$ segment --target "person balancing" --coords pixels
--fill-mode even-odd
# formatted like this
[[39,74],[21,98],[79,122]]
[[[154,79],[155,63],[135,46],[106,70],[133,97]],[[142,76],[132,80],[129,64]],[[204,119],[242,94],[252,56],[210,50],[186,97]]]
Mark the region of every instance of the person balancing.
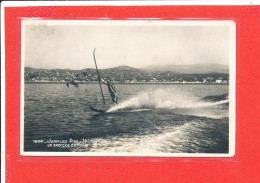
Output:
[[103,98],[103,102],[105,105],[105,101],[101,85],[100,81],[101,81],[108,86],[108,90],[111,96],[112,100],[112,101],[114,104],[118,104],[118,99],[116,94],[116,90],[115,86],[112,82],[110,78],[106,79],[108,80],[106,81],[102,78],[101,78],[99,74],[97,65],[95,55],[95,53],[96,47],[93,52],[93,56],[95,64],[97,74],[100,87],[101,93]]
[[111,79],[109,78],[108,77],[107,81],[102,78],[99,76],[99,78],[102,82],[108,86],[108,90],[112,99],[112,101],[114,104],[118,104],[118,98],[116,92],[116,88],[114,84],[113,84]]

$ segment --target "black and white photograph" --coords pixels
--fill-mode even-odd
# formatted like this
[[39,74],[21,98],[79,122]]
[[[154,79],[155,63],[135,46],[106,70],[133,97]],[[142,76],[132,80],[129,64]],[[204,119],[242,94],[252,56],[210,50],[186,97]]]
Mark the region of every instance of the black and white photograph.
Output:
[[139,156],[166,157],[230,157],[235,155],[235,110],[236,26],[233,21],[217,20],[157,20],[153,19],[141,20],[57,20],[25,19],[22,22],[21,39],[21,115],[20,138],[20,154],[26,156]]

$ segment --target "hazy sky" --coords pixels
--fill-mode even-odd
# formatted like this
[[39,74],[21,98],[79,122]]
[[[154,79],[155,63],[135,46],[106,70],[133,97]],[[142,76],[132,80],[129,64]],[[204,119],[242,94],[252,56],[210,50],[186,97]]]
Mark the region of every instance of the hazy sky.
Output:
[[130,24],[123,21],[110,24],[111,21],[104,20],[93,23],[90,21],[84,21],[70,24],[69,21],[54,21],[31,20],[25,21],[22,38],[23,42],[22,46],[24,51],[24,61],[26,67],[41,68],[59,68],[63,69],[68,68],[73,69],[94,68],[93,51],[96,47],[96,59],[99,68],[106,68],[124,65],[138,68],[150,65],[164,65],[171,64],[175,65],[190,64],[213,63],[228,65],[229,60],[230,32],[229,26],[225,25],[205,25],[205,21],[200,26],[200,23],[192,26],[187,23],[179,25],[177,20],[174,24],[165,22],[161,24],[153,23],[158,21],[151,21],[139,22],[131,20]]

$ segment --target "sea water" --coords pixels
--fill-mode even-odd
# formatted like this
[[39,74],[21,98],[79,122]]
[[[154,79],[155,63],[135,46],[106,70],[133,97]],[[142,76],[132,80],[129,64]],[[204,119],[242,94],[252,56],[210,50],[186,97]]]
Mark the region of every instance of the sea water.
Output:
[[[99,86],[98,84],[80,84],[78,89],[72,86],[68,87],[64,84],[37,84],[25,84],[24,105],[24,152],[101,152],[146,153],[228,153],[229,139],[229,85],[220,85],[214,84],[210,85],[200,84],[116,84],[119,101],[119,105],[112,104],[111,99],[106,86],[103,86],[105,101],[104,105]],[[89,105],[107,111],[106,113],[97,113],[89,109]]]

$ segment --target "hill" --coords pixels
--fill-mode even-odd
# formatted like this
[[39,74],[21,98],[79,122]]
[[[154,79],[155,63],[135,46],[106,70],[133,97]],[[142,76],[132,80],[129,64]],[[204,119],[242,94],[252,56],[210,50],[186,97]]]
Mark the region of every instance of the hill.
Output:
[[[213,82],[218,79],[225,80],[229,80],[229,75],[226,67],[219,65],[215,65],[215,68],[213,65],[177,66],[171,66],[166,67],[158,66],[150,66],[145,69],[137,69],[132,67],[126,66],[120,66],[112,68],[104,69],[100,69],[99,73],[102,78],[110,78],[115,81],[123,83],[126,82],[181,82],[185,81],[190,82]],[[84,82],[88,82],[97,81],[98,79],[96,72],[96,70],[92,68],[88,68],[80,70],[58,69],[41,69],[29,68],[25,67],[25,82],[65,82],[73,80]]]
[[163,66],[157,65],[152,65],[142,68],[149,71],[161,71],[159,72],[169,71],[178,74],[197,74],[216,73],[229,73],[229,68],[227,65],[213,64],[196,64],[192,65],[167,65]]

